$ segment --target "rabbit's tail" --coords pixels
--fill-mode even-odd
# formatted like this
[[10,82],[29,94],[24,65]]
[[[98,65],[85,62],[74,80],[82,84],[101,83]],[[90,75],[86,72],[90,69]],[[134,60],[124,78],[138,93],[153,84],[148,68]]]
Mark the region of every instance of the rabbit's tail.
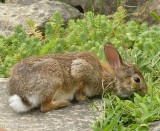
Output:
[[37,97],[36,96],[32,96],[26,99],[27,101],[27,103],[23,101],[21,97],[19,95],[15,94],[11,96],[10,95],[9,102],[9,106],[15,111],[19,113],[24,112],[26,112],[38,106],[40,102],[39,101]]

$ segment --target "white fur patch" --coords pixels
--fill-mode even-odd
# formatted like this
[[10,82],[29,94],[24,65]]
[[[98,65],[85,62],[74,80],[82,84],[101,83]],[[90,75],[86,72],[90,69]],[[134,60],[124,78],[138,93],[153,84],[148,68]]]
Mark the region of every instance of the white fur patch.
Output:
[[88,65],[88,62],[84,61],[86,60],[80,59],[75,59],[74,61],[73,59],[71,66],[73,69],[77,69],[85,65]]
[[72,61],[71,68],[71,75],[77,78],[82,77],[80,76],[85,75],[83,74],[87,71],[88,73],[88,71],[93,69],[94,68],[90,65],[92,64],[90,64],[86,61],[82,59],[76,59]]
[[19,112],[26,112],[30,110],[30,108],[25,105],[24,104],[21,99],[20,96],[19,97],[16,93],[15,95],[10,96],[9,101],[9,105],[14,111]]

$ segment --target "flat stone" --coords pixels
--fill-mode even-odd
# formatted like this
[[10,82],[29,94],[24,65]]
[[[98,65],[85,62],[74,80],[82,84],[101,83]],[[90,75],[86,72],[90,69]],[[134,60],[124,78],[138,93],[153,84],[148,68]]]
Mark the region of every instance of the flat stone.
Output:
[[[8,131],[45,131],[92,131],[93,129],[93,124],[97,119],[102,117],[103,114],[97,111],[96,108],[91,106],[91,103],[94,103],[96,107],[101,108],[102,108],[102,101],[100,100],[95,100],[90,103],[75,103],[68,107],[63,108],[45,113],[40,112],[40,110],[38,109],[33,110],[27,113],[19,114],[15,112],[9,107],[8,102],[8,98],[9,96],[7,90],[7,86],[8,78],[0,78],[0,90],[1,88],[0,97],[0,131],[6,131],[5,128]],[[160,121],[157,121],[150,124],[151,129],[149,130],[154,131],[160,131]]]
[[160,121],[156,121],[150,124],[151,128],[151,131],[160,131]]
[[7,100],[8,102],[7,83],[8,79],[0,79],[0,90],[1,88],[0,95],[0,131],[4,130],[2,129],[7,129],[7,131],[34,131],[93,131],[92,127],[93,123],[100,115],[97,111],[93,111],[90,103],[76,103],[68,107],[63,108],[58,110],[54,110],[46,113],[42,113],[39,109],[36,109],[27,113],[19,114],[13,111],[9,106]]
[[17,4],[32,4],[40,1],[44,1],[42,0],[5,0],[5,3],[8,4],[14,4],[12,3]]

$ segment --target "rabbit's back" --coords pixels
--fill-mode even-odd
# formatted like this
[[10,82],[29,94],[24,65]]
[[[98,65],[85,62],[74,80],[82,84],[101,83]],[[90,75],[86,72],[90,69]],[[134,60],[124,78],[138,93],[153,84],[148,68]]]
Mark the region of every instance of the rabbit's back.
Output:
[[[27,58],[16,64],[13,69],[8,86],[9,86],[9,91],[11,95],[16,94],[18,94],[24,97],[27,95],[37,94],[35,95],[41,96],[41,99],[43,99],[45,95],[50,93],[50,95],[52,95],[56,92],[57,88],[55,87],[60,87],[64,88],[63,90],[70,92],[74,91],[76,87],[77,86],[78,86],[80,82],[85,80],[89,81],[89,80],[95,83],[94,76],[97,80],[97,73],[100,79],[100,75],[99,72],[101,71],[101,67],[98,58],[93,55],[94,54],[86,53],[66,53],[64,54],[46,55],[42,56],[38,56]],[[75,68],[72,68],[73,62],[77,60],[84,61],[91,66],[88,66],[84,65],[85,68],[78,67],[80,66],[78,65],[74,65]]]
[[100,94],[101,90],[101,81],[102,69],[99,61],[97,57],[89,53],[66,53],[64,54],[48,55],[42,56],[38,56],[27,58],[16,64],[13,68],[11,76],[8,85],[10,95],[9,101],[9,105],[17,112],[25,112],[39,106],[41,107],[41,111],[44,112],[54,109],[57,109],[61,107],[68,106],[74,98],[79,101],[83,100],[83,95],[89,97],[94,96]]

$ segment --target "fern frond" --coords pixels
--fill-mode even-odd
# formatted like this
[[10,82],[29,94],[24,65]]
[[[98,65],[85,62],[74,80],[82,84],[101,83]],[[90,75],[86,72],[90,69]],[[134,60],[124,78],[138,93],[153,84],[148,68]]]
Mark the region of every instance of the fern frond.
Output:
[[63,25],[64,25],[64,21],[60,12],[56,11],[54,14],[46,24],[46,28],[45,33],[47,39],[51,39],[56,38],[58,39],[59,38],[64,34],[64,30]]
[[127,13],[126,10],[123,6],[119,6],[117,9],[117,11],[113,16],[114,20],[118,21],[122,21],[126,18],[124,17],[127,17]]

